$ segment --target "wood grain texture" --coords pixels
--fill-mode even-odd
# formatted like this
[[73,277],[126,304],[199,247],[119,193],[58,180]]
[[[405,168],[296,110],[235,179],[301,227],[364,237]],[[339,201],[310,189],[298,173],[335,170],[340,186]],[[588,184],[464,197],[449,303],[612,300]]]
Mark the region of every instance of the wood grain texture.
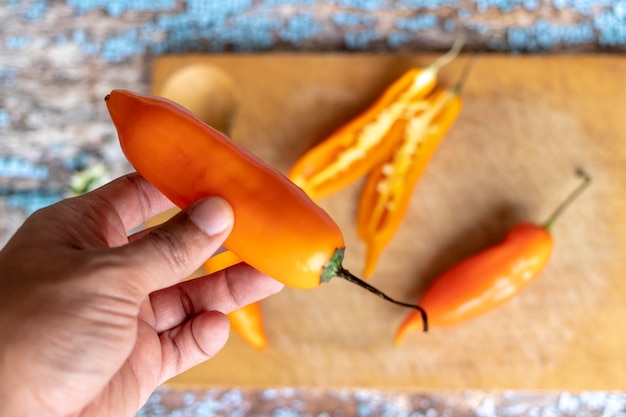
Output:
[[[592,186],[554,227],[556,250],[549,266],[524,292],[500,309],[458,327],[411,335],[401,350],[392,346],[393,333],[407,312],[339,280],[310,291],[287,289],[263,302],[270,349],[258,353],[234,335],[219,356],[169,382],[174,385],[415,388],[424,389],[484,389],[626,390],[626,262],[626,117],[626,61],[616,56],[559,56],[543,57],[484,55],[475,64],[464,91],[464,109],[414,191],[411,210],[396,238],[384,253],[372,283],[396,298],[414,301],[438,273],[472,253],[500,240],[510,226],[521,220],[541,222],[576,183],[574,167],[583,167],[595,177]],[[434,56],[382,55],[198,55],[163,57],[154,62],[153,92],[176,70],[194,63],[223,69],[233,80],[237,110],[231,126],[231,138],[284,172],[307,149],[370,102],[389,83],[412,65],[426,66]],[[347,243],[346,267],[358,274],[363,266],[364,247],[355,234],[355,216],[361,181],[321,203],[343,228]],[[467,56],[463,56],[442,70],[441,83],[452,86]]]

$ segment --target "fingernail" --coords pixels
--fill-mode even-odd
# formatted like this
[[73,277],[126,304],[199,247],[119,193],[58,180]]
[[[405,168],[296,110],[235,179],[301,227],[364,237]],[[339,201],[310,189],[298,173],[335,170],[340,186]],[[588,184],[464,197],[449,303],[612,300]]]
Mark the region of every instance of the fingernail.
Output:
[[211,236],[222,233],[230,227],[233,221],[233,215],[231,207],[224,199],[217,197],[209,197],[199,201],[190,209],[189,216],[196,225],[207,234]]

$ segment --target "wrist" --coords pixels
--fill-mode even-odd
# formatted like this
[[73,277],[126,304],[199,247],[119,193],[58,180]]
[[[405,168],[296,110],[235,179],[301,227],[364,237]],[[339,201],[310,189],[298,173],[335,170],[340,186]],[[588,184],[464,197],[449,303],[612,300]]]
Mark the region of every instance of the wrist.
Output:
[[35,408],[33,399],[28,399],[23,387],[18,387],[11,377],[7,377],[4,372],[0,374],[0,404],[3,404],[0,408],[0,417],[31,417],[40,416],[50,417],[52,416],[43,410]]
[[36,382],[29,379],[27,375],[31,374],[27,368],[21,365],[24,361],[22,355],[16,354],[15,349],[5,343],[0,343],[0,417],[52,417],[52,412],[41,406],[41,403],[32,390]]

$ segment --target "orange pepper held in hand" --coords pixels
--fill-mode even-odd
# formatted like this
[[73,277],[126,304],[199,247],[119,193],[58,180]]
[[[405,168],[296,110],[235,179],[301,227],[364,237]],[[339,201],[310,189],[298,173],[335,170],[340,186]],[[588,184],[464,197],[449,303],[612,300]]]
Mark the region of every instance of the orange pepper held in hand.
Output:
[[459,38],[448,53],[442,56],[426,69],[411,68],[386,89],[376,101],[363,112],[348,122],[302,156],[293,166],[288,175],[291,180],[306,191],[312,199],[319,199],[327,196],[350,184],[387,158],[401,138],[404,125],[403,118],[407,110],[416,102],[422,101],[436,86],[438,70],[458,55],[464,40]]
[[[452,267],[439,276],[427,289],[420,300],[420,305],[429,312],[429,326],[439,327],[455,325],[489,311],[510,299],[520,291],[535,277],[540,273],[547,264],[553,251],[553,241],[550,231],[551,226],[564,209],[587,187],[591,179],[585,172],[577,171],[583,181],[555,211],[543,225],[521,223],[512,228],[501,243],[488,248]],[[411,313],[399,327],[395,336],[395,344],[400,345],[408,333],[421,326],[421,318]]]
[[235,221],[231,232],[224,245],[244,262],[289,286],[302,289],[313,288],[335,277],[346,279],[396,304],[419,310],[422,317],[426,321],[426,314],[419,306],[395,301],[342,268],[345,247],[342,232],[329,215],[286,177],[231,141],[223,134],[197,119],[192,113],[167,99],[145,96],[123,90],[114,90],[104,99],[117,131],[122,149],[126,157],[139,173],[182,209],[200,198],[213,195],[226,199],[233,209]]
[[226,199],[232,207],[236,221],[224,245],[245,261],[254,258],[253,266],[290,286],[305,289],[317,287],[320,283],[321,272],[335,251],[344,247],[343,236],[338,227],[327,214],[284,176],[229,140],[225,135],[200,121],[188,111],[168,100],[139,95],[128,91],[114,90],[105,101],[118,133],[123,152],[138,172],[182,209],[199,198],[214,195]]

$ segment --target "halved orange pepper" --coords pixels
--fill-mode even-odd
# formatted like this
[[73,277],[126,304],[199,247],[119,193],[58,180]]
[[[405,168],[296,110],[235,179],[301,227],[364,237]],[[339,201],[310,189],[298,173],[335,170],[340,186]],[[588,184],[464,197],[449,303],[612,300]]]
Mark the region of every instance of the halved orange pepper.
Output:
[[360,286],[393,303],[419,310],[427,329],[426,313],[418,306],[396,301],[353,275],[342,266],[345,248],[343,234],[332,218],[301,189],[293,184],[288,178],[227,138],[224,134],[199,120],[189,111],[167,99],[142,95],[124,90],[114,90],[104,99],[118,134],[120,143],[125,156],[138,172],[180,208],[184,208],[198,199],[209,196],[219,196],[227,200],[233,209],[235,221],[231,232],[224,245],[244,262],[289,286],[302,289],[312,289],[337,276]]
[[[490,311],[507,301],[517,294],[545,268],[552,254],[554,244],[550,230],[555,221],[567,206],[587,187],[591,180],[589,175],[579,169],[577,173],[583,180],[557,208],[543,225],[539,225],[523,222],[510,229],[502,242],[487,248],[443,272],[426,290],[420,300],[420,304],[429,311],[429,325],[439,327],[455,325]],[[410,313],[397,330],[394,339],[396,345],[400,345],[408,334],[422,325],[422,317]]]
[[401,139],[404,128],[403,116],[412,103],[424,99],[436,86],[438,73],[441,68],[457,56],[464,42],[460,37],[450,50],[425,69],[411,68],[387,88],[376,101],[360,114],[343,125],[328,137],[305,153],[292,167],[288,175],[291,180],[303,189],[315,200],[328,196],[358,179],[387,158]]
[[425,100],[413,102],[413,106],[403,116],[401,140],[392,154],[369,174],[360,197],[357,225],[358,236],[364,240],[367,246],[364,276],[368,277],[373,274],[382,250],[389,244],[404,218],[410,204],[413,189],[425,170],[434,153],[461,111],[462,101],[456,92],[437,87]]

